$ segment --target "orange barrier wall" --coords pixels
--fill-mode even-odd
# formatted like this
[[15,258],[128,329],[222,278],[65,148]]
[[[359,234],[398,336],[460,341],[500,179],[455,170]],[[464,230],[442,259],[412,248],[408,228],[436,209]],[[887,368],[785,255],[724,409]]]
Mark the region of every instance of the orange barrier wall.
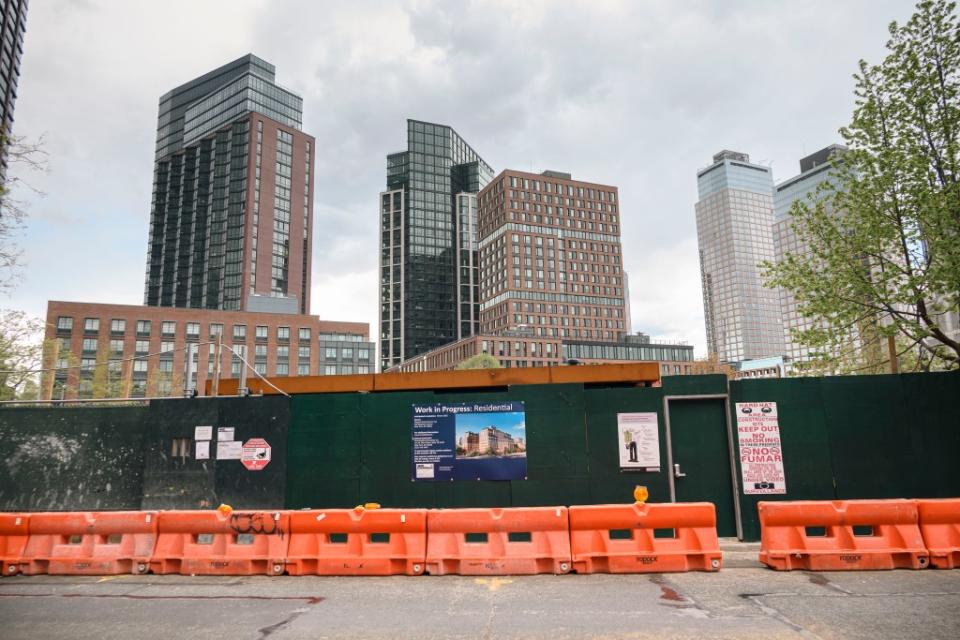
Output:
[[859,501],[831,501],[759,502],[758,507],[761,530],[761,544],[760,561],[777,570],[864,570],[904,568],[920,569],[927,566],[928,556],[918,525],[918,510],[915,500],[863,500]]
[[549,573],[562,574],[570,571],[570,552],[567,507],[535,507],[527,508],[429,510],[427,517],[427,532],[426,572],[432,575],[458,574],[463,575],[501,575]]
[[919,526],[924,544],[930,555],[929,563],[935,568],[948,569],[960,567],[960,499],[944,499],[942,500],[917,500]]
[[287,512],[234,512],[226,515],[216,511],[166,511],[159,514],[157,543],[150,565],[151,572],[161,574],[204,575],[279,575],[283,573],[289,538],[289,517]]
[[427,523],[427,509],[398,510],[392,509],[353,510],[322,510],[289,512],[290,534],[286,568],[289,575],[420,575],[423,571],[426,549]]
[[19,563],[28,540],[28,528],[29,514],[19,513],[0,513],[0,571],[0,575],[15,575],[19,570]]
[[569,511],[571,548],[574,571],[581,573],[626,573],[671,572],[695,570],[714,571],[721,569],[722,556],[716,531],[715,505],[708,503],[636,504],[629,505],[601,505],[571,506]]
[[67,513],[34,513],[30,515],[28,540],[19,564],[20,572],[27,575],[45,574],[96,575],[146,573],[156,540],[157,512],[71,512]]

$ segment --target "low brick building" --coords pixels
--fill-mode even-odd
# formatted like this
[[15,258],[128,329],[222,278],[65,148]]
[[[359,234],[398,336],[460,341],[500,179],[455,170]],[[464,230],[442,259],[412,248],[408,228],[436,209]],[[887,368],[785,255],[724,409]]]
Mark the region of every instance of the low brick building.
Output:
[[[187,386],[203,391],[206,381],[214,375],[218,337],[220,345],[220,378],[238,378],[246,365],[247,375],[282,376],[323,375],[327,373],[372,373],[375,366],[374,344],[370,342],[368,323],[327,321],[311,315],[49,301],[47,315],[45,369],[42,386],[42,399],[110,397],[149,397],[181,394]],[[190,350],[194,362],[188,373],[185,356]]]

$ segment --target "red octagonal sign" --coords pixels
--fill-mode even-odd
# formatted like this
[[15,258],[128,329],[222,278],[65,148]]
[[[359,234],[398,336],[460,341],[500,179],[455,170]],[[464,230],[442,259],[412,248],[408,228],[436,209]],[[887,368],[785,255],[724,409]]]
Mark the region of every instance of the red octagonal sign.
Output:
[[241,463],[249,470],[259,471],[266,467],[269,463],[271,459],[271,447],[263,438],[252,438],[243,444],[241,454]]

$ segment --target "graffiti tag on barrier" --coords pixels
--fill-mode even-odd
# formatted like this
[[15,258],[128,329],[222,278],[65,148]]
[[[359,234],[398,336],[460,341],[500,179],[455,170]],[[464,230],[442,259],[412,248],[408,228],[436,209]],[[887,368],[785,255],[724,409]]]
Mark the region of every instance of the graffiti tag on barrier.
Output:
[[238,534],[277,535],[283,538],[284,532],[280,524],[279,520],[274,519],[273,514],[258,512],[253,513],[232,513],[230,517],[230,526],[233,531]]

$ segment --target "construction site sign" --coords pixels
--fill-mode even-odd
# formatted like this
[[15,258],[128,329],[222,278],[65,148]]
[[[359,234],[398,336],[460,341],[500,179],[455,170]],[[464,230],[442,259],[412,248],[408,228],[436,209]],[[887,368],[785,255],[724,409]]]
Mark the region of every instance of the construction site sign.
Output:
[[740,458],[744,494],[786,494],[786,487],[777,406],[775,402],[736,403],[737,426]]
[[484,480],[513,480],[526,478],[526,435],[524,402],[500,402],[413,404],[412,409],[412,480],[417,481]]

